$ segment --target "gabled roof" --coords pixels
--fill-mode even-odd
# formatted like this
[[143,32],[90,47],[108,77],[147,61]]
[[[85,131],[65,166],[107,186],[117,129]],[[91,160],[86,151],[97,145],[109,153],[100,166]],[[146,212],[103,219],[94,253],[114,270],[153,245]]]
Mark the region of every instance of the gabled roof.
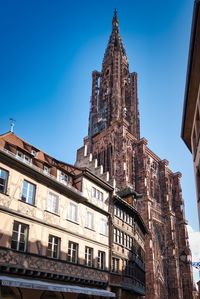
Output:
[[9,146],[17,148],[18,150],[20,149],[24,152],[28,153],[29,155],[33,155],[31,151],[35,151],[37,154],[35,157],[33,156],[34,159],[44,164],[48,164],[50,166],[54,166],[58,168],[60,168],[71,174],[72,176],[80,174],[82,172],[79,168],[65,162],[59,160],[49,155],[43,151],[25,141],[21,138],[12,132],[8,132],[1,135],[0,136],[0,147],[8,149]]

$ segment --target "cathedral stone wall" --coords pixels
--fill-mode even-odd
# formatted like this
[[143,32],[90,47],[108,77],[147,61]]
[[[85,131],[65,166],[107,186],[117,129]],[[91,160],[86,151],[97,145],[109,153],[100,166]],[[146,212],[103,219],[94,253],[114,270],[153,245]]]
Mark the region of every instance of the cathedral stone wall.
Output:
[[[191,255],[189,247],[187,230],[184,212],[184,201],[182,197],[180,180],[181,176],[180,172],[174,173],[169,169],[167,160],[162,160],[148,148],[146,138],[140,139],[140,123],[138,106],[137,83],[137,74],[129,72],[128,61],[123,43],[119,33],[119,22],[115,11],[112,26],[112,31],[104,57],[101,72],[93,72],[92,92],[88,136],[84,140],[84,147],[77,152],[76,166],[86,166],[113,185],[116,192],[131,187],[139,196],[137,200],[137,209],[144,221],[149,231],[146,239],[145,248],[146,256],[145,260],[146,266],[146,299],[193,299],[192,291],[193,287],[191,266],[189,262]],[[122,293],[118,298],[123,298]]]

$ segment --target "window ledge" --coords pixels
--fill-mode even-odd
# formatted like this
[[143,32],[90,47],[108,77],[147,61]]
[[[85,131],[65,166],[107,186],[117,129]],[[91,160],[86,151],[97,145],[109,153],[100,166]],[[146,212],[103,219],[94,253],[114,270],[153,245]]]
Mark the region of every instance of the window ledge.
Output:
[[58,217],[59,217],[61,216],[57,213],[52,212],[46,209],[44,211],[49,213]]
[[32,207],[36,207],[34,208],[38,207],[34,204],[29,203],[24,201],[21,199],[18,200],[18,201],[23,203]]
[[79,225],[79,222],[76,221],[68,218],[66,218],[66,220],[73,223],[77,225]]
[[99,234],[105,237],[108,237],[108,234],[105,234],[100,232]]
[[9,196],[9,194],[4,192],[1,192],[0,190],[0,194],[2,194],[6,196]]
[[92,228],[85,226],[86,229],[90,230],[95,232],[95,230],[96,229]]

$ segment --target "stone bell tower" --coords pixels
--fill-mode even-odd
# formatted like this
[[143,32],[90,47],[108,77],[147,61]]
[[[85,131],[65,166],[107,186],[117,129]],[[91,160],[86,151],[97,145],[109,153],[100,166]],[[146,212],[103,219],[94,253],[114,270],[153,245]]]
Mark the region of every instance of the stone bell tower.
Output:
[[[87,153],[91,153],[93,158],[97,160],[97,166],[103,165],[103,172],[109,172],[109,176],[119,188],[128,184],[133,185],[133,151],[132,146],[134,142],[140,138],[140,131],[138,105],[137,90],[137,73],[129,73],[129,65],[125,50],[119,31],[119,24],[116,9],[114,15],[112,22],[112,31],[104,57],[101,72],[93,71],[92,76],[92,92],[89,119],[88,137],[84,141]],[[84,162],[80,155],[77,162],[79,166]]]
[[89,119],[89,134],[90,138],[99,133],[104,129],[114,124],[119,123],[123,125],[123,121],[125,121],[127,129],[136,139],[139,139],[140,134],[139,130],[139,119],[137,93],[137,77],[136,73],[130,73],[128,61],[122,40],[119,33],[119,24],[116,11],[115,12],[112,23],[112,31],[104,57],[102,67],[101,73],[96,71],[92,72],[92,88],[91,107]]
[[[119,31],[119,23],[116,10],[112,22],[112,32],[104,56],[101,72],[93,71],[92,76],[92,91],[88,135],[84,140],[84,146],[77,151],[77,166],[90,168],[94,173],[114,186],[116,191],[129,188],[144,196],[137,203],[137,209],[143,218],[149,232],[145,245],[146,255],[145,259],[146,267],[146,299],[193,299],[193,288],[190,259],[190,253],[187,230],[187,222],[184,215],[184,202],[182,195],[180,181],[181,173],[174,173],[169,169],[167,160],[159,158],[154,152],[149,149],[147,140],[144,138],[140,139],[140,123],[138,107],[137,82],[137,73],[129,73],[129,64]],[[185,256],[185,261],[180,257]]]

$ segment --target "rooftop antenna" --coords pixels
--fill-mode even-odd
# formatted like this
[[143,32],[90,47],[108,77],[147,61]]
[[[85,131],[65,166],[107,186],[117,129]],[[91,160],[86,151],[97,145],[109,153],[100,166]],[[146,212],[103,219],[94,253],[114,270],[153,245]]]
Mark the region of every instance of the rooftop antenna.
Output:
[[15,123],[16,121],[12,118],[9,119],[10,123],[10,132],[14,133],[14,129]]

